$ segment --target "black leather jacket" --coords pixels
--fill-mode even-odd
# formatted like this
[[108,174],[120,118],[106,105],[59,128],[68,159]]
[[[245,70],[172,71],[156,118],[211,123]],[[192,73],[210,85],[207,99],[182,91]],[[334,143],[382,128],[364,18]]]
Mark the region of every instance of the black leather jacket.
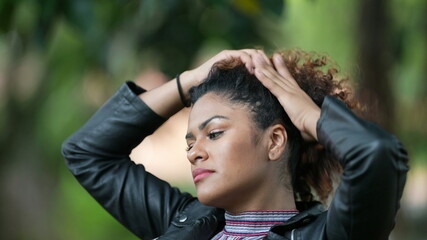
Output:
[[[134,164],[129,158],[130,151],[147,136],[154,132],[165,120],[158,116],[144,103],[137,96],[144,91],[129,81],[78,131],[63,144],[63,155],[70,170],[87,191],[109,212],[126,227],[140,238],[147,239],[209,239],[222,230],[224,223],[224,210],[203,205],[195,198],[172,187],[166,182],[145,171],[144,166]],[[340,184],[327,211],[319,204],[314,205],[284,223],[273,226],[266,239],[284,239],[303,240],[307,239],[326,240],[387,239],[394,225],[394,220],[405,183],[408,169],[406,152],[400,142],[393,136],[374,125],[357,117],[335,98],[327,97],[322,106],[320,119],[317,126],[319,142],[339,160],[344,170]]]

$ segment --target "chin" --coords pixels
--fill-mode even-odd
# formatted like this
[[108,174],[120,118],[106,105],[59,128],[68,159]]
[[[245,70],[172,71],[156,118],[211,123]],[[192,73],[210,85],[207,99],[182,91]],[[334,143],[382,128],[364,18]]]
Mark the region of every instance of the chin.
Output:
[[207,206],[217,207],[218,208],[222,208],[226,209],[228,205],[227,202],[228,202],[227,198],[223,196],[221,198],[221,195],[212,191],[207,190],[203,191],[199,191],[198,189],[197,194],[198,200],[203,204]]
[[200,202],[204,204],[204,205],[217,207],[215,203],[216,202],[215,199],[214,194],[212,194],[212,191],[209,191],[197,190],[197,197]]
[[215,201],[213,201],[210,199],[206,199],[202,197],[198,197],[199,201],[203,204],[207,206],[218,207],[220,207],[216,205],[218,204],[215,204]]

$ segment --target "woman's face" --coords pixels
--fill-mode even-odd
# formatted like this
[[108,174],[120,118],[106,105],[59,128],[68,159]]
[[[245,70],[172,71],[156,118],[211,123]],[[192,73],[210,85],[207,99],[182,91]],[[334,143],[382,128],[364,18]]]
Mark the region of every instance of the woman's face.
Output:
[[265,133],[256,127],[247,108],[242,105],[233,103],[213,93],[208,93],[200,98],[194,105],[190,114],[186,138],[188,149],[187,157],[191,163],[191,168],[199,199],[203,204],[224,208],[230,210],[254,197],[253,195],[259,193],[258,188],[262,188],[266,184],[264,180],[269,168],[268,159],[268,138]]

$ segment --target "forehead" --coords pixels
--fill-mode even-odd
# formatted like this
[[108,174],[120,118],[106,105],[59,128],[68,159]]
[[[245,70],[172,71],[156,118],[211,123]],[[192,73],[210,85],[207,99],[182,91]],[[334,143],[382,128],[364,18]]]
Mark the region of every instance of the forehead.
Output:
[[231,121],[238,121],[250,123],[252,122],[248,108],[242,104],[234,103],[230,101],[226,98],[213,93],[207,93],[199,99],[193,106],[190,112],[188,126],[189,128],[193,126],[201,123],[212,116],[219,115],[227,117]]

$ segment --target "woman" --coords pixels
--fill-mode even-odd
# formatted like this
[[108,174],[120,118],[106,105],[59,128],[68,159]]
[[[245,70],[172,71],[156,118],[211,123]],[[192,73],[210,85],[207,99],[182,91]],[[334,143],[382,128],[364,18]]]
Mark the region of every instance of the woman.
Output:
[[[352,105],[348,90],[334,79],[335,69],[323,70],[327,61],[299,51],[288,51],[269,58],[260,50],[242,50],[238,51],[223,51],[196,69],[185,72],[175,80],[147,92],[130,82],[125,85],[77,132],[64,143],[63,152],[70,170],[95,199],[124,225],[142,239],[289,239],[387,239],[393,227],[408,170],[406,153],[399,141],[375,125],[357,117],[343,104]],[[187,156],[190,161],[198,199],[182,192],[147,172],[142,165],[136,165],[127,157],[135,146],[181,108],[188,105],[192,105],[186,137],[188,148]],[[325,203],[332,188],[332,178],[341,166],[343,171],[340,182],[327,211],[314,196]]]

